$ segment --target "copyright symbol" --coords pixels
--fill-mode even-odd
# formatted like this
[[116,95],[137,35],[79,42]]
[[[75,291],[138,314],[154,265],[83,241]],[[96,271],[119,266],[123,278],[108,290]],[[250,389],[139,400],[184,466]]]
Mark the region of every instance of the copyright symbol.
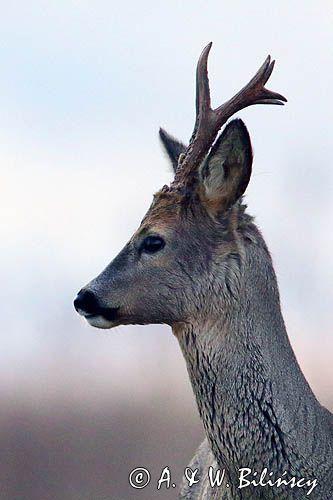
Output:
[[142,467],[139,467],[132,470],[129,476],[129,482],[132,487],[138,489],[142,489],[146,487],[149,484],[150,480],[150,474],[148,470]]

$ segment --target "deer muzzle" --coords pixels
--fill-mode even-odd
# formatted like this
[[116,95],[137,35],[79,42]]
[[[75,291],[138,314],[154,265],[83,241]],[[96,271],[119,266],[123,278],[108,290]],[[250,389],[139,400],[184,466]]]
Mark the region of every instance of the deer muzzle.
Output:
[[86,288],[82,288],[79,292],[77,296],[74,301],[74,307],[77,312],[87,320],[90,325],[100,328],[111,328],[117,320],[118,311],[119,307],[104,307],[100,304],[98,299],[93,291]]

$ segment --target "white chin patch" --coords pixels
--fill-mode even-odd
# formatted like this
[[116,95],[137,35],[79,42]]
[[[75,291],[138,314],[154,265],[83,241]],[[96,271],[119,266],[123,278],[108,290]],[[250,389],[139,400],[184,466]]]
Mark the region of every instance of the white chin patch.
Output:
[[103,329],[107,329],[112,328],[113,325],[114,327],[114,323],[106,319],[102,316],[98,315],[90,317],[86,317],[87,322],[92,326],[95,327]]

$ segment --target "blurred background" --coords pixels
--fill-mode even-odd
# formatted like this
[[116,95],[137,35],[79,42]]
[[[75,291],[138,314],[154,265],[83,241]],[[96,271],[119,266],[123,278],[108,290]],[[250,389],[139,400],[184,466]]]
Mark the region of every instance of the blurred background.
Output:
[[[205,0],[157,2],[150,0],[135,2],[52,0],[2,2],[0,22],[0,156],[1,160],[0,199],[1,240],[0,467],[0,500],[94,500],[175,499],[176,489],[155,491],[161,468],[170,466],[173,480],[178,486],[182,473],[203,436],[182,355],[168,327],[120,327],[109,332],[90,328],[75,312],[71,303],[78,290],[105,267],[131,236],[151,202],[153,193],[172,178],[156,134],[160,125],[186,142],[191,135],[194,119],[194,82],[196,61],[204,45],[213,40],[209,66],[213,104],[217,106],[246,83],[269,53],[278,61],[268,87],[287,96],[289,103],[284,107],[253,107],[240,113],[251,133],[255,155],[254,172],[246,195],[249,208],[263,232],[274,259],[289,336],[302,369],[321,403],[333,410],[332,379],[332,291],[333,137],[331,123],[333,107],[333,5],[331,0],[227,2]],[[134,490],[128,484],[129,470],[141,465],[151,470],[152,482],[144,491]]]

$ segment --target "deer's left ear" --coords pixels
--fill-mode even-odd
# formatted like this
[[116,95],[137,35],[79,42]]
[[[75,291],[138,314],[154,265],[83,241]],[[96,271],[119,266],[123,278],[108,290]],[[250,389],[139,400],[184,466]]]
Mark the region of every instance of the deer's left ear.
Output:
[[160,128],[159,133],[160,139],[171,162],[174,172],[176,172],[179,156],[186,151],[186,146],[181,142],[176,139],[167,133],[164,129]]
[[226,127],[212,148],[209,154],[201,166],[199,172],[200,183],[199,188],[199,195],[202,201],[209,211],[216,215],[232,206],[245,191],[251,175],[253,155],[249,134],[242,120],[237,119],[230,122]]

